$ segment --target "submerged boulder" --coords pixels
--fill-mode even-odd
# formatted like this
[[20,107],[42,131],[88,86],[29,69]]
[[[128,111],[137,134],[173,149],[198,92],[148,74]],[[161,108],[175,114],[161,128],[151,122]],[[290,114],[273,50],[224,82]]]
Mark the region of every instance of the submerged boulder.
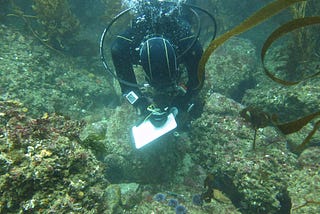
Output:
[[240,211],[247,213],[279,213],[287,212],[291,209],[291,204],[287,189],[287,185],[291,178],[291,174],[297,167],[297,161],[296,156],[287,149],[285,140],[272,126],[257,130],[257,145],[254,151],[252,147],[254,130],[240,116],[239,113],[244,107],[240,104],[217,93],[213,93],[208,99],[204,109],[202,116],[192,123],[192,131],[191,136],[193,152],[191,155],[194,160],[209,172],[214,175],[213,187],[220,190],[226,194]]

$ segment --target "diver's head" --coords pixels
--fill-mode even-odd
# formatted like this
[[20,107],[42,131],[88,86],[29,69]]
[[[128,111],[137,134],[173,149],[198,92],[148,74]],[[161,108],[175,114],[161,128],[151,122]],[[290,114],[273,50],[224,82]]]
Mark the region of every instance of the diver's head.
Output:
[[179,77],[178,73],[176,57],[175,51],[173,47],[170,42],[162,37],[153,37],[143,42],[140,51],[140,58],[141,64],[146,74],[149,83],[153,88],[159,89],[166,88],[175,84]]

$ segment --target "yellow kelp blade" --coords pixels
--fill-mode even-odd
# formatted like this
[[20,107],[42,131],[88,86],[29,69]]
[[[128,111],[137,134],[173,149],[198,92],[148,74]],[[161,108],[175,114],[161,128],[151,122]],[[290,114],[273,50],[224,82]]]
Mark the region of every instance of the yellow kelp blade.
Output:
[[[297,120],[282,124],[275,124],[278,129],[285,135],[293,133],[298,131],[306,125],[312,120],[319,116],[320,116],[320,111],[319,111],[312,114],[306,116],[302,118],[297,119]],[[320,125],[320,121],[316,121],[312,130],[300,145],[293,149],[294,151],[295,152],[300,153],[306,148],[314,134],[319,129]]]
[[318,116],[320,116],[320,111],[314,113],[298,119],[297,120],[282,124],[276,124],[276,126],[282,133],[286,135],[289,134],[299,131],[302,128],[308,123],[312,120]]
[[205,66],[209,58],[213,51],[231,37],[237,35],[246,31],[257,25],[262,22],[278,13],[284,9],[295,3],[300,2],[307,1],[305,0],[277,0],[267,5],[261,9],[245,20],[240,24],[231,30],[222,35],[210,43],[210,44],[203,54],[198,67],[198,76],[199,84],[198,88],[202,88],[203,84],[205,72]]
[[264,71],[269,78],[278,83],[289,86],[289,85],[293,85],[297,84],[302,81],[316,76],[320,74],[320,71],[306,77],[299,81],[288,81],[278,78],[274,75],[265,67],[264,60],[266,52],[273,42],[285,34],[290,32],[296,29],[310,25],[319,24],[320,24],[320,17],[318,16],[316,17],[308,17],[296,19],[286,23],[278,28],[268,37],[263,46],[261,52],[261,60],[263,64],[264,70]]
[[309,143],[311,139],[317,130],[319,129],[320,125],[320,121],[317,121],[314,126],[312,130],[304,140],[303,143],[302,143],[294,150],[297,152],[302,152],[306,147]]

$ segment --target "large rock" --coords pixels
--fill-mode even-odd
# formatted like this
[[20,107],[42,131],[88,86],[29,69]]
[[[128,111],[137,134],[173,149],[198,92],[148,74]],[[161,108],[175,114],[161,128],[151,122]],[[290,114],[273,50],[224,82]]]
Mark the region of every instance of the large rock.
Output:
[[244,38],[236,37],[229,40],[215,51],[212,54],[206,66],[206,79],[204,89],[206,91],[212,91],[220,93],[224,95],[240,102],[244,94],[246,89],[255,87],[258,69],[257,68],[258,64],[256,54],[256,47],[252,43],[252,42]]
[[235,206],[245,213],[281,213],[290,211],[290,200],[287,190],[287,183],[291,178],[291,173],[296,169],[297,161],[296,156],[286,149],[286,143],[283,137],[278,134],[274,128],[268,127],[257,131],[257,145],[254,151],[252,147],[254,129],[239,116],[239,112],[243,109],[243,106],[219,94],[215,93],[208,98],[203,115],[192,124],[192,133],[191,137],[193,150],[192,157],[199,164],[214,175],[214,187],[221,190],[229,196]]

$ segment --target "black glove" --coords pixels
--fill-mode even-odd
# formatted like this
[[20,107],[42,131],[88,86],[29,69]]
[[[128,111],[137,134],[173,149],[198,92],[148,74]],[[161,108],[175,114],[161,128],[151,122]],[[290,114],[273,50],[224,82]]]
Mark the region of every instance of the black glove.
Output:
[[137,91],[131,91],[128,93],[124,94],[124,96],[129,102],[131,104],[138,109],[139,113],[145,115],[147,112],[147,107],[151,104],[151,100],[141,94],[141,92]]
[[171,105],[174,107],[177,107],[179,110],[186,111],[188,110],[189,103],[191,99],[191,98],[190,94],[186,93],[185,95],[180,95],[176,97],[175,98]]
[[168,111],[162,111],[161,110],[157,111],[151,112],[151,114],[149,118],[151,123],[156,127],[160,127],[164,125],[168,118]]
[[151,101],[147,97],[141,96],[143,97],[139,97],[139,99],[132,105],[138,109],[140,115],[147,115],[148,113],[148,112],[147,108],[151,105]]

